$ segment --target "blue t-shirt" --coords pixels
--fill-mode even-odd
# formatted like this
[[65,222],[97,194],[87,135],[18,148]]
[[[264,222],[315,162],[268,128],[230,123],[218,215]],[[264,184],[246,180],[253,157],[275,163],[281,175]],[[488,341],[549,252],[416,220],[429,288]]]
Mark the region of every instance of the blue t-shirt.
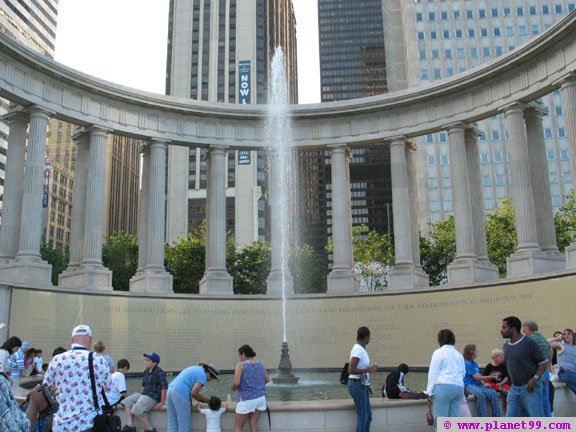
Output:
[[474,361],[466,360],[465,363],[466,374],[464,380],[464,386],[482,386],[483,384],[473,378],[473,375],[481,375],[478,364]]
[[169,388],[177,392],[183,396],[189,397],[193,387],[195,383],[200,383],[203,385],[205,385],[207,381],[206,376],[206,372],[202,366],[190,366],[180,372],[176,378],[169,384]]

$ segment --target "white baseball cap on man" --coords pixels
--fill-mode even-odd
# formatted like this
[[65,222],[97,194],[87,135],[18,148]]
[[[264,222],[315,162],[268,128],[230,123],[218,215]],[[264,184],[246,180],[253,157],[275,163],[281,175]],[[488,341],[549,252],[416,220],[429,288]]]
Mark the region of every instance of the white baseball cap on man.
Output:
[[78,325],[73,329],[72,333],[72,337],[79,336],[87,336],[92,337],[92,331],[88,325]]

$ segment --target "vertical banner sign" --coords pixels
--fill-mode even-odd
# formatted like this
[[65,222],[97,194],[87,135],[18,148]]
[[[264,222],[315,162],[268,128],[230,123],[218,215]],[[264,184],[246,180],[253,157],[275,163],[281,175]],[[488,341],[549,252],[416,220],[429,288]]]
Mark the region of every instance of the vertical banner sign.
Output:
[[251,155],[249,150],[239,150],[238,153],[238,165],[250,165],[251,161]]
[[43,208],[48,208],[49,190],[50,176],[51,170],[51,166],[49,162],[46,162],[45,165],[44,178],[43,195],[43,199],[42,204]]
[[250,61],[239,61],[239,99],[240,104],[251,104],[251,89],[250,85],[251,77],[251,65]]

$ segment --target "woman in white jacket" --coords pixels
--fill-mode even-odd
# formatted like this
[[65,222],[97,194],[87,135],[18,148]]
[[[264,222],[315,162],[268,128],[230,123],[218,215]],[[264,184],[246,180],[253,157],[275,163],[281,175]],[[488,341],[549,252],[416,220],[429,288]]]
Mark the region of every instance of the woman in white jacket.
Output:
[[461,401],[464,397],[464,379],[466,372],[464,359],[461,353],[455,348],[455,335],[450,329],[441,329],[438,334],[438,342],[441,347],[434,351],[429,367],[427,388],[426,392],[433,402],[433,410],[435,418],[442,417],[456,417],[460,415],[460,407]]

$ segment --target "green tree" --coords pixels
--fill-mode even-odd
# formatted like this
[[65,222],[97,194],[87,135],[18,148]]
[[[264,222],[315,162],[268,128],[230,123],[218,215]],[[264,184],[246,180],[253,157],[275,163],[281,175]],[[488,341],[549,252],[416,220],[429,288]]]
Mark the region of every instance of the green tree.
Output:
[[369,229],[367,225],[353,226],[353,252],[355,264],[355,272],[361,279],[361,285],[365,286],[369,291],[377,290],[381,290],[387,287],[386,275],[390,267],[394,261],[394,249],[388,236]]
[[136,235],[128,234],[124,232],[119,232],[114,235],[107,238],[102,250],[102,258],[104,266],[112,271],[112,283],[114,290],[125,291],[129,291],[129,282],[136,272],[138,265],[138,240]]
[[421,261],[425,271],[429,276],[431,285],[440,285],[446,283],[447,279],[447,267],[450,262],[453,261],[456,254],[456,243],[454,218],[451,214],[448,219],[439,221],[431,225],[431,229],[428,237],[420,237],[420,247]]
[[562,253],[564,252],[566,247],[571,243],[576,241],[576,198],[573,188],[566,197],[566,201],[562,207],[558,211],[555,215],[555,224],[557,241],[558,247]]
[[204,223],[191,232],[187,233],[187,237],[181,237],[171,245],[166,245],[165,250],[165,262],[166,270],[173,275],[173,289],[175,293],[192,293],[197,294],[199,291],[199,283],[205,271],[205,262],[206,228]]
[[255,241],[233,254],[233,258],[229,260],[228,270],[234,281],[234,294],[265,294],[267,290],[266,280],[270,270],[271,264],[271,253],[270,246],[264,241]]
[[303,247],[297,248],[292,252],[289,262],[289,269],[293,278],[294,292],[298,294],[315,293],[325,293],[327,290],[327,263],[326,258],[322,256],[311,246],[306,244]]
[[68,267],[69,259],[69,251],[67,247],[63,249],[54,249],[51,245],[47,244],[42,244],[40,247],[40,254],[42,259],[48,263],[52,265],[52,269],[51,280],[53,285],[58,285],[58,277],[60,273],[64,271]]
[[515,251],[516,247],[515,213],[511,198],[506,198],[501,201],[496,209],[492,212],[486,215],[486,231],[488,255],[491,262],[497,266],[501,278],[506,277],[507,272],[506,259]]

